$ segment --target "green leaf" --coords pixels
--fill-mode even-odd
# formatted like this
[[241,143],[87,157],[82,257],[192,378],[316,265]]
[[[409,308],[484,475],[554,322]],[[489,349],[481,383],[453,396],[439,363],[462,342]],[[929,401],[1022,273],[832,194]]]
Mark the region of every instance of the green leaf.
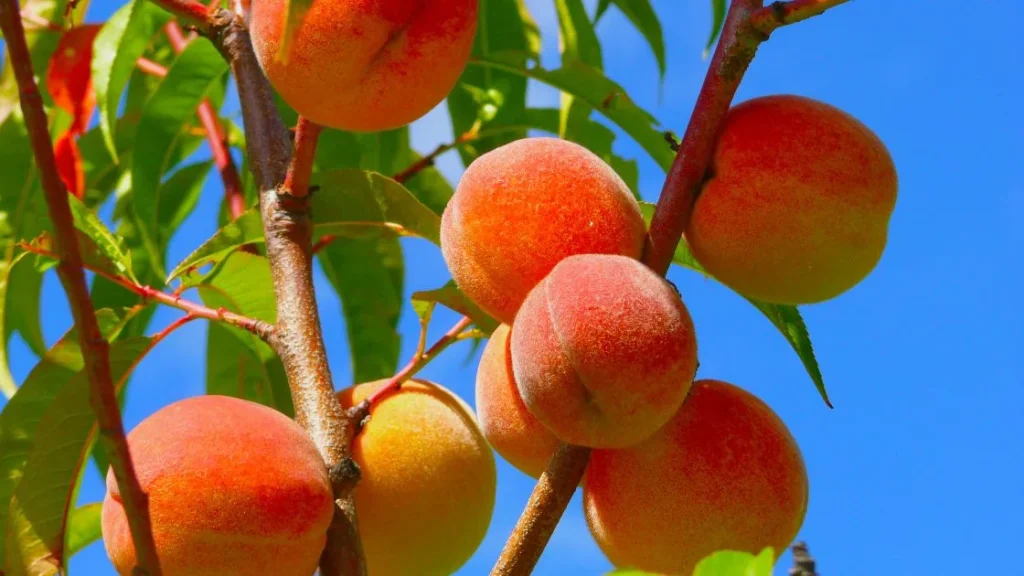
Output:
[[277,409],[290,417],[295,416],[286,375],[281,361],[271,349],[252,335],[220,323],[210,323],[208,328],[206,394],[231,396],[245,399]]
[[73,196],[68,197],[75,225],[77,230],[90,239],[101,255],[111,263],[118,274],[136,280],[133,270],[130,253],[124,246],[124,241],[113,234],[93,211],[89,210],[83,203]]
[[[62,337],[43,357],[30,373],[15,396],[11,398],[0,414],[0,502],[9,502],[24,473],[26,463],[40,433],[44,432],[40,425],[47,411],[55,402],[58,395],[82,369],[83,365],[77,334],[72,331]],[[98,310],[97,317],[102,332],[109,341],[117,336],[131,315],[129,311]],[[0,543],[5,542],[8,524],[9,507],[0,505]],[[4,566],[5,548],[0,545],[0,566]]]
[[[320,188],[313,196],[311,210],[315,232],[346,237],[360,237],[386,230],[399,235],[419,236],[439,245],[440,218],[404,187],[391,179],[376,173],[350,169],[315,174],[312,182]],[[251,209],[219,231],[173,269],[167,282],[190,270],[220,260],[241,245],[262,242],[264,238],[258,211]]]
[[756,557],[749,553],[729,550],[715,552],[700,561],[693,572],[693,576],[771,576],[773,564],[773,550],[768,546]]
[[474,323],[480,330],[489,335],[500,325],[498,321],[483,311],[464,294],[453,282],[449,281],[442,288],[426,291],[419,291],[412,294],[413,307],[420,313],[433,303],[441,304],[472,319]]
[[160,237],[165,240],[164,244],[170,241],[174,233],[195,208],[198,202],[203,185],[212,166],[212,162],[207,161],[193,164],[183,167],[166,180],[160,187],[158,213],[158,225],[161,232]]
[[326,276],[337,292],[341,300],[350,346],[354,383],[367,382],[390,376],[396,372],[400,347],[400,334],[397,329],[400,313],[402,308],[404,264],[401,247],[397,237],[381,235],[377,237],[355,238],[338,238],[319,253],[319,260]]
[[[79,479],[96,434],[96,418],[89,401],[90,387],[85,371],[78,373],[65,384],[45,412],[37,427],[35,442],[11,501],[5,560],[9,574],[53,574],[62,570],[65,554],[63,550],[68,514],[74,503]],[[115,342],[110,349],[111,371],[116,388],[120,389],[129,374],[150,348],[151,340],[147,338],[134,338]]]
[[665,141],[663,133],[655,128],[657,123],[654,117],[634,104],[623,88],[607,78],[597,70],[579,63],[553,70],[547,70],[539,66],[524,67],[522,54],[505,54],[486,58],[475,58],[470,61],[471,66],[512,72],[548,84],[581,100],[608,118],[622,129],[646,151],[666,172],[674,159],[674,154]]
[[101,521],[102,503],[98,502],[84,505],[77,508],[71,513],[68,523],[65,545],[65,557],[70,558],[80,550],[98,540],[102,537],[102,525]]
[[654,55],[658,65],[660,79],[664,79],[666,68],[666,60],[663,34],[660,22],[649,0],[600,0],[594,21],[595,26],[610,4],[614,4],[630,21],[646,40]]
[[[43,275],[28,259],[19,266],[16,259],[9,268],[8,283],[8,292],[5,304],[5,310],[0,313],[0,323],[3,327],[3,343],[5,344],[14,332],[18,332],[35,355],[42,356],[46,350],[40,323],[40,297]],[[1,273],[0,282],[4,282]]]
[[[49,92],[46,86],[47,76],[45,72],[62,35],[45,27],[25,27],[24,33],[31,60],[33,70],[37,71],[37,80],[39,91],[45,102],[49,102]],[[54,25],[59,29],[63,29],[67,23],[66,15],[67,0],[26,0],[18,3],[22,14],[31,14]],[[18,87],[10,63],[9,54],[5,49],[0,74],[0,122],[18,106]],[[89,2],[80,2],[78,12],[84,15]]]
[[139,57],[143,55],[152,38],[170,18],[170,14],[148,0],[132,0],[129,4],[122,6],[103,26],[96,38],[93,51],[92,76],[99,113],[99,126],[109,153],[116,163],[118,159],[118,149],[115,143],[115,126],[118,106],[123,92],[128,83]]
[[[832,407],[814,351],[808,330],[796,306],[768,303],[740,294],[771,321],[787,341],[796,353],[826,405]],[[712,279],[712,277],[699,263],[690,251],[684,237],[679,243],[673,257],[673,264],[692,270]],[[641,212],[649,226],[656,205],[641,201]]]
[[163,252],[160,248],[163,244],[160,232],[160,185],[163,174],[171,168],[170,160],[179,138],[185,135],[186,121],[194,116],[196,107],[229,70],[226,62],[210,42],[191,42],[169,68],[167,76],[147,103],[143,111],[138,130],[144,137],[137,139],[133,153],[132,182],[134,209],[139,221],[141,235],[156,271],[163,275]]
[[726,13],[726,0],[711,0],[712,18],[712,24],[709,36],[704,52],[706,58],[714,44],[721,32],[723,26]]
[[602,69],[602,60],[601,47],[591,21],[587,16],[582,0],[555,0],[556,11],[558,16],[562,53],[562,62],[577,61],[582,62],[596,69]]

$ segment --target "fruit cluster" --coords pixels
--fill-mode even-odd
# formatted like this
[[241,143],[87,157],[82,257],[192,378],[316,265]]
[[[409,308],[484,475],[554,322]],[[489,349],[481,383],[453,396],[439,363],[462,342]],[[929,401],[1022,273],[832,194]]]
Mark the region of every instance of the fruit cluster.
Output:
[[[717,550],[781,550],[796,536],[808,505],[808,478],[800,451],[783,422],[765,403],[736,386],[716,380],[696,380],[697,346],[694,325],[677,289],[642,263],[647,230],[638,204],[625,182],[599,158],[578,144],[551,138],[527,138],[483,154],[468,167],[442,217],[441,251],[455,281],[466,295],[501,322],[483,352],[476,380],[477,421],[468,405],[440,386],[416,380],[376,398],[371,417],[354,441],[353,456],[363,472],[354,496],[370,576],[451,574],[469,559],[487,532],[495,501],[496,477],[492,448],[525,474],[540,477],[559,442],[594,448],[582,485],[586,519],[598,544],[616,566],[687,575],[699,559]],[[861,122],[828,105],[797,96],[772,96],[741,103],[730,110],[685,233],[690,249],[711,275],[742,294],[775,303],[802,304],[832,299],[861,281],[880,259],[896,194],[896,172],[884,145]],[[148,496],[154,536],[163,574],[309,574],[315,571],[335,508],[324,460],[296,423],[264,406],[233,398],[209,396],[178,402],[154,413],[127,437],[141,486]],[[279,60],[287,1],[258,0],[252,7],[250,27],[259,61],[281,96],[311,121],[346,130],[381,130],[405,124],[426,113],[451,90],[468,57],[476,26],[476,0],[440,0],[424,10],[402,1],[314,3],[286,58]],[[108,554],[121,574],[130,574],[137,561],[124,510],[111,472],[101,521]],[[386,384],[375,381],[344,390],[337,397],[344,408],[355,406]]]

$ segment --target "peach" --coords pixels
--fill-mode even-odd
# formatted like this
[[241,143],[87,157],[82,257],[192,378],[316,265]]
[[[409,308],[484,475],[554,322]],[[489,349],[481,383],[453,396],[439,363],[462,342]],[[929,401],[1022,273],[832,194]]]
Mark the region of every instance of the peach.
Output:
[[584,480],[584,504],[586,519],[594,537],[613,565],[660,573],[689,575],[701,558],[724,548],[756,554],[769,545],[780,555],[796,535],[804,519],[808,498],[807,472],[797,444],[779,417],[757,397],[731,384],[713,380],[695,381],[682,408],[666,426],[645,442],[623,450],[594,450]]
[[476,378],[476,406],[483,433],[493,448],[504,458],[519,470],[537,479],[547,466],[558,444],[557,438],[528,410],[521,397],[514,379],[510,351],[510,327],[503,323],[492,334],[482,354]]
[[555,138],[529,138],[515,141],[480,156],[468,167],[442,216],[441,245],[444,258],[456,283],[469,298],[501,322],[511,323],[526,294],[563,259],[574,254],[616,254],[641,258],[646,230],[638,204],[621,178],[598,157],[580,145]]
[[424,115],[443,100],[455,85],[468,61],[477,25],[477,0],[319,0],[312,2],[301,25],[295,31],[286,58],[278,58],[283,38],[288,0],[254,0],[251,7],[250,28],[254,50],[259,62],[271,83],[285,101],[301,115],[318,124],[344,130],[368,132],[392,129],[405,125]]
[[[371,417],[353,444],[353,457],[362,469],[362,478],[353,492],[368,571],[373,576],[405,575],[438,576],[452,574],[473,555],[488,529],[496,498],[496,473],[494,457],[469,407],[457,397],[442,387],[423,381],[408,381],[396,392],[387,394],[371,410]],[[367,398],[387,382],[383,380],[354,386],[338,394],[342,404],[347,409]]]
[[[223,396],[201,396],[176,402],[153,413],[128,434],[127,440],[138,480],[148,497],[153,533],[162,572],[165,576],[244,575],[263,573],[272,566],[276,575],[308,576],[316,569],[335,507],[325,464],[315,446],[299,426],[278,411],[252,402]],[[137,559],[113,471],[107,475],[107,491],[102,510],[102,532],[107,552],[119,574],[131,575]]]
[[696,342],[691,317],[674,287],[634,258],[612,255],[577,255],[564,259],[530,293],[519,312],[511,336],[511,355],[515,381],[527,408],[563,442],[598,448],[616,448],[632,445],[649,437],[674,415],[685,398],[696,369]]
[[894,164],[883,142],[862,123],[835,107],[800,96],[778,95],[753,99],[731,108],[715,148],[710,175],[696,202],[685,236],[696,258],[714,277],[742,294],[775,303],[804,304],[829,300],[856,285],[876,267],[886,245],[888,224],[896,203],[897,177]]

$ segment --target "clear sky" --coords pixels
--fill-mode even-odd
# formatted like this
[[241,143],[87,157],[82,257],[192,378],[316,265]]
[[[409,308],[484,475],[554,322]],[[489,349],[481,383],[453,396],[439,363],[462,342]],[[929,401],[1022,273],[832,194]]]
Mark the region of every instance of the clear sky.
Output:
[[[1024,202],[1024,109],[1020,104],[1024,55],[1019,39],[1024,3],[1014,0],[984,2],[859,0],[803,24],[780,31],[760,49],[737,99],[776,93],[798,93],[837,105],[864,121],[888,144],[899,171],[900,189],[886,253],[876,271],[858,287],[834,301],[803,309],[836,410],[824,407],[797,358],[774,328],[743,300],[714,283],[676,268],[669,277],[678,285],[695,321],[700,345],[700,376],[725,379],[755,392],[781,415],[802,447],[811,478],[810,507],[800,537],[807,540],[823,574],[840,576],[878,573],[908,575],[1024,574],[1020,562],[1020,519],[1024,511],[1024,424],[1019,412],[1024,395],[1024,317],[1016,290],[1021,284]],[[607,73],[668,128],[681,134],[707,67],[701,54],[710,24],[707,0],[654,0],[666,33],[669,72],[659,92],[655,63],[645,43],[614,10],[599,25]],[[130,428],[161,405],[204,392],[205,324],[195,321],[169,338],[140,364],[129,391],[125,419]],[[535,573],[539,575],[600,574],[611,568],[588,534],[577,494]],[[534,482],[499,459],[498,502],[487,539],[459,575],[487,574],[528,496]],[[340,305],[322,275],[317,284],[331,364],[338,386],[350,384],[349,358]],[[214,231],[221,184],[211,176],[201,204],[171,244],[169,262],[177,262]],[[476,360],[468,343],[453,347],[422,373],[472,401]],[[406,292],[437,287],[448,278],[439,251],[424,241],[404,240],[407,260]],[[70,324],[56,278],[48,277],[44,291],[46,341],[53,342]],[[445,111],[439,108],[414,126],[414,146],[424,152],[452,138]],[[621,136],[614,145],[620,155],[640,161],[643,197],[655,201],[663,175],[638,146]],[[529,0],[544,33],[546,64],[557,64],[557,27],[551,0]],[[78,574],[112,574],[100,543],[81,552],[70,564]],[[37,361],[19,340],[11,345],[15,377],[20,381]],[[418,322],[408,305],[402,316],[404,362],[414,350]],[[102,499],[100,474],[88,471],[81,492],[81,503]],[[104,19],[116,6],[111,0],[94,0],[89,20]],[[558,96],[542,87],[532,87],[532,104],[555,105]],[[455,182],[461,169],[453,153],[439,164]],[[162,308],[151,325],[155,332],[180,314]],[[432,332],[440,335],[457,317],[439,313]],[[788,555],[776,572],[784,574]]]

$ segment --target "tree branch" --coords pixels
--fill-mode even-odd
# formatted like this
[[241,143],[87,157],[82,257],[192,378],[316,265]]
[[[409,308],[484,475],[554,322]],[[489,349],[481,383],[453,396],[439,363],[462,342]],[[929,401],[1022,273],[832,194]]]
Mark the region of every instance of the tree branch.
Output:
[[286,176],[284,184],[284,192],[296,197],[305,197],[309,192],[309,183],[313,165],[317,143],[322,127],[300,115],[295,131],[295,141],[294,152]]
[[308,197],[296,197],[283,188],[291,156],[291,142],[275,106],[272,90],[255,57],[248,32],[241,18],[226,10],[218,10],[212,14],[206,29],[211,39],[227,60],[235,77],[241,103],[250,163],[260,192],[260,207],[277,304],[276,350],[281,358],[290,384],[297,420],[311,437],[327,464],[335,491],[337,507],[321,562],[321,573],[325,575],[364,575],[366,571],[356,520],[354,503],[350,493],[357,469],[349,454],[354,430],[335,395],[320,326],[312,278],[312,231]]
[[57,272],[66,293],[79,338],[90,389],[90,402],[96,415],[101,439],[106,445],[114,475],[121,494],[137,556],[136,571],[151,576],[159,576],[160,570],[151,528],[147,499],[136,477],[126,439],[110,368],[109,347],[98,326],[82,265],[82,260],[66,190],[60,180],[43,102],[36,83],[17,0],[0,0],[0,24],[13,71],[19,88],[20,102],[54,231],[58,259]]
[[[770,32],[780,26],[805,19],[847,0],[795,0],[765,8],[762,0],[732,0],[722,33],[675,159],[668,173],[652,219],[643,260],[653,270],[663,276],[667,273],[675,250],[688,224],[698,189],[705,177],[719,132],[736,91],[761,42],[767,40]],[[589,459],[590,449],[561,445],[537,485],[491,576],[525,576],[530,574],[581,479]],[[772,27],[762,22],[776,22]],[[756,18],[760,27],[753,26]]]

